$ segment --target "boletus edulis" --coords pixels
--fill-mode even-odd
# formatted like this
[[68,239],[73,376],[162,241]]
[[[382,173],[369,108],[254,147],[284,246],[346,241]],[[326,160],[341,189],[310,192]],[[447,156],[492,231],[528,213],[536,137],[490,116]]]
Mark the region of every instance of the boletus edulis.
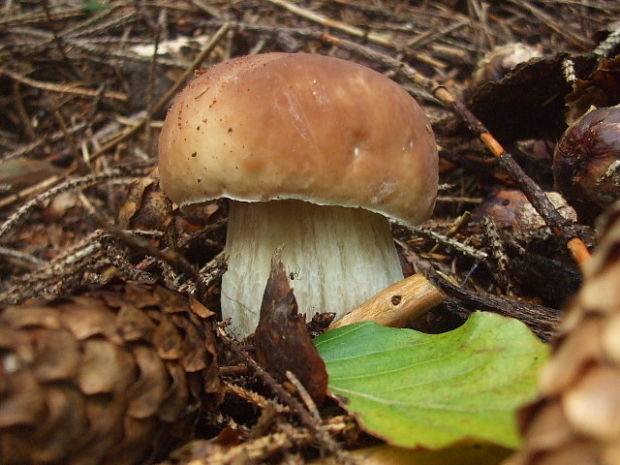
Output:
[[257,325],[262,295],[270,270],[270,259],[276,247],[283,246],[282,260],[288,271],[301,312],[311,317],[315,312],[335,312],[339,317],[403,276],[387,218],[412,226],[429,218],[435,202],[438,179],[437,150],[431,126],[421,107],[402,87],[383,75],[356,63],[314,54],[269,53],[238,58],[211,67],[194,78],[176,98],[166,117],[159,143],[159,167],[162,187],[167,196],[181,206],[222,198],[230,199],[226,247],[229,268],[223,277],[221,294],[222,318],[231,318],[231,328],[238,338],[252,333]]

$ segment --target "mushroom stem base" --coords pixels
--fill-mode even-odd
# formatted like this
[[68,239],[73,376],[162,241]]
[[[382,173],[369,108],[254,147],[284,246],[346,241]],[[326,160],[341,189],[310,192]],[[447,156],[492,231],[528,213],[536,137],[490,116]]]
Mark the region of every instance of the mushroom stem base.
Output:
[[333,206],[321,206],[297,200],[250,203],[231,201],[227,235],[226,252],[228,259],[228,270],[223,276],[221,301],[223,318],[231,318],[231,329],[234,335],[240,338],[251,334],[257,326],[264,287],[269,275],[271,258],[276,248],[283,246],[282,260],[286,268],[300,310],[309,320],[315,313],[334,312],[338,318],[380,291],[404,277],[394,245],[388,221],[380,215],[362,209]]

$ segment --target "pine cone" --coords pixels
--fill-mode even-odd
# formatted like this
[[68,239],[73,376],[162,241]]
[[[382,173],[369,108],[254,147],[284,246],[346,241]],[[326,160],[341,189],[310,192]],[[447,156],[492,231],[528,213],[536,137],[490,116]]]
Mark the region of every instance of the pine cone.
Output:
[[92,292],[46,304],[40,303],[0,308],[0,462],[4,465],[32,463],[79,465],[147,463],[160,457],[183,440],[188,439],[200,410],[213,400],[218,384],[213,332],[204,318],[208,312],[198,304],[190,306],[182,296],[157,286],[150,287],[129,284],[116,288]]
[[504,465],[620,465],[620,203],[616,203],[607,215],[602,238],[587,268],[583,287],[571,304],[553,348],[552,357],[541,375],[539,399],[520,412],[520,425],[524,440],[523,449]]

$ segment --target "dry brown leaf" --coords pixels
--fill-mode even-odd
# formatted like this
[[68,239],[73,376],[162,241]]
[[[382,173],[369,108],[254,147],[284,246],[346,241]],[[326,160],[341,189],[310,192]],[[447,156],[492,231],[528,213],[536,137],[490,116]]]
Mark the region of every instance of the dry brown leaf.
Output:
[[281,248],[273,254],[271,265],[271,272],[266,285],[261,307],[260,320],[255,333],[255,348],[257,362],[279,381],[287,381],[286,371],[293,372],[317,404],[323,403],[327,388],[327,374],[325,365],[312,342],[306,327],[305,315],[299,314],[293,291],[290,287],[284,266],[281,261]]

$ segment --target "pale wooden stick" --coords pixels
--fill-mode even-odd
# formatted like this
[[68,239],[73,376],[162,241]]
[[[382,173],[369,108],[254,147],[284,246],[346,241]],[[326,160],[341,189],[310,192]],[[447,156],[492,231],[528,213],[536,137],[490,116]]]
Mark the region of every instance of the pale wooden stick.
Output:
[[429,282],[422,274],[418,273],[396,283],[380,292],[331,325],[328,329],[332,329],[363,321],[373,321],[379,324],[389,326],[404,327],[411,319],[428,311],[444,301],[446,295]]

